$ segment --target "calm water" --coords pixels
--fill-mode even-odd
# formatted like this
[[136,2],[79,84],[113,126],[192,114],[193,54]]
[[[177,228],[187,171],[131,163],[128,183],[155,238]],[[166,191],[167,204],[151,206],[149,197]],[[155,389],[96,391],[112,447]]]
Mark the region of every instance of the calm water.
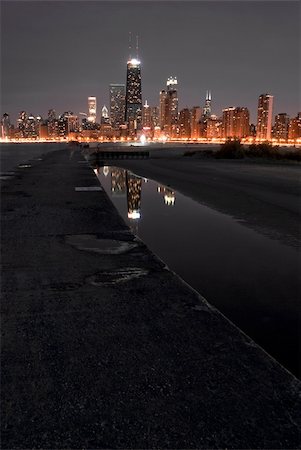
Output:
[[296,250],[281,243],[258,234],[242,225],[231,217],[217,212],[151,180],[146,180],[123,169],[104,167],[100,167],[97,174],[101,183],[122,216],[134,232],[173,270],[198,291],[211,303],[292,372],[298,373],[298,323],[300,323],[298,296],[298,254]]

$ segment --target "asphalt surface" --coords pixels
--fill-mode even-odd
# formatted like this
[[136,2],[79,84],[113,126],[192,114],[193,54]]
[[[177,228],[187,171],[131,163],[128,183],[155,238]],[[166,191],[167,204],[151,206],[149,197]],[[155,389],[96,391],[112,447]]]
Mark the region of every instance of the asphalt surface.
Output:
[[4,181],[2,189],[2,300],[1,329],[2,335],[1,424],[3,449],[156,448],[209,448],[298,449],[301,443],[298,423],[300,383],[172,272],[138,240],[133,236],[103,191],[99,191],[99,182],[79,152],[67,150],[44,155],[43,160],[32,162],[31,167],[18,168],[13,177]]

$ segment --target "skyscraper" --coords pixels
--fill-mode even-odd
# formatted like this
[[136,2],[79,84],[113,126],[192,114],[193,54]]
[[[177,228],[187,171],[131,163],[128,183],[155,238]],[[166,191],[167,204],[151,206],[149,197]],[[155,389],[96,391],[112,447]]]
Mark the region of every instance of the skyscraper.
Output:
[[10,135],[11,127],[9,114],[5,113],[4,113],[2,117],[1,124],[1,136],[3,139],[6,138],[10,137]]
[[48,112],[47,127],[48,125],[48,135],[50,138],[54,138],[58,136],[58,122],[56,118],[56,113],[54,109],[50,109]]
[[263,94],[259,96],[258,105],[257,128],[256,139],[262,141],[269,140],[271,139],[272,121],[273,97],[272,95],[268,94]]
[[226,138],[238,138],[238,139],[249,136],[250,132],[249,115],[249,110],[244,107],[231,107],[223,109],[222,129],[223,131],[223,137]]
[[125,118],[125,84],[110,84],[109,96],[110,98],[110,116],[112,127],[115,129],[119,129],[120,125],[124,124]]
[[142,115],[142,119],[143,127],[151,128],[151,109],[146,100],[145,103],[143,106]]
[[104,105],[102,109],[101,116],[101,124],[106,124],[110,123],[110,120],[108,110],[106,106]]
[[206,119],[210,118],[211,114],[211,93],[212,92],[208,91],[206,93],[205,105],[203,109],[203,117]]
[[160,122],[159,109],[157,106],[155,106],[151,108],[151,120],[152,128],[158,127],[160,126]]
[[289,116],[285,113],[280,113],[275,116],[275,121],[273,129],[273,138],[277,139],[278,140],[285,140],[285,142],[288,138],[289,120]]
[[92,123],[96,123],[97,106],[96,105],[96,97],[88,97],[88,116],[87,118],[88,122]]
[[169,77],[167,81],[167,89],[165,101],[165,123],[164,127],[167,132],[172,136],[170,137],[176,137],[177,133],[178,115],[178,95],[177,86],[178,82],[176,77]]
[[179,120],[179,133],[181,138],[190,138],[191,134],[191,121],[190,112],[188,108],[185,108],[180,111]]
[[165,113],[166,107],[165,102],[166,104],[166,98],[167,94],[166,90],[161,90],[160,93],[160,127],[163,131],[166,122],[165,117]]
[[301,139],[301,112],[299,112],[295,118],[290,119],[289,124],[288,134],[288,138],[292,140]]
[[192,108],[191,113],[191,137],[194,139],[200,137],[200,128],[201,112],[201,108],[198,106],[196,106]]
[[133,136],[137,133],[136,132],[142,128],[142,99],[141,76],[141,64],[138,58],[131,58],[127,63],[126,87],[125,110],[125,120],[128,126],[129,134]]

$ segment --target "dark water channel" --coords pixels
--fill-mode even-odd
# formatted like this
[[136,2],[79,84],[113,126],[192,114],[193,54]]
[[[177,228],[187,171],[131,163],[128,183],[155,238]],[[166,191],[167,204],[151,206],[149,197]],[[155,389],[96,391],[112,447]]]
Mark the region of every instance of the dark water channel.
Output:
[[298,325],[300,321],[298,297],[298,250],[268,238],[246,227],[231,217],[211,209],[153,181],[144,179],[125,170],[112,167],[100,167],[98,171],[99,180],[119,212],[133,231],[137,235],[174,271],[199,292],[225,315],[276,359],[292,372],[300,375],[298,368]]

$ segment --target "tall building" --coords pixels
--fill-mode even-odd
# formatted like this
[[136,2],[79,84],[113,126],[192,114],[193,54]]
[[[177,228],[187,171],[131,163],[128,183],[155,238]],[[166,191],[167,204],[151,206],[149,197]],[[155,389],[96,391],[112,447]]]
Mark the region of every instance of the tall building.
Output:
[[26,136],[27,132],[27,114],[25,111],[21,111],[19,114],[17,121],[17,126],[19,133],[21,137],[28,137]]
[[109,94],[110,100],[110,118],[113,129],[118,129],[124,123],[125,117],[125,84],[110,84]]
[[151,108],[151,124],[152,128],[159,127],[160,125],[160,115],[159,108],[156,106]]
[[273,137],[274,139],[287,141],[288,137],[289,121],[289,116],[285,113],[280,113],[275,116],[275,120],[273,130]]
[[101,116],[101,124],[109,124],[110,122],[109,114],[108,109],[105,105],[104,105],[102,109]]
[[142,117],[142,121],[143,127],[151,128],[151,109],[146,100],[144,106],[143,104]]
[[88,97],[88,116],[87,118],[88,122],[92,123],[96,123],[97,106],[96,101],[96,97],[92,96],[93,97]]
[[5,113],[4,113],[1,120],[1,135],[2,139],[9,138],[10,136],[11,126],[9,114]]
[[49,138],[56,138],[58,135],[58,122],[56,118],[56,113],[54,109],[50,109],[48,112],[47,124],[48,128],[48,134]]
[[222,119],[219,118],[215,115],[211,115],[211,117],[206,120],[206,132],[204,137],[208,139],[214,139],[221,138],[222,136],[222,123],[223,125]]
[[179,117],[178,110],[178,95],[177,86],[178,82],[176,77],[169,77],[167,81],[167,89],[165,101],[165,120],[164,129],[173,137],[177,137],[178,115]]
[[127,123],[129,132],[130,135],[134,136],[138,130],[142,129],[142,98],[141,75],[141,61],[137,58],[131,58],[127,63],[126,86],[125,109],[125,122]]
[[259,96],[258,105],[257,128],[256,127],[257,132],[256,136],[257,140],[262,141],[271,140],[272,122],[273,96],[269,94],[263,94]]
[[190,138],[191,136],[191,121],[190,112],[188,108],[185,108],[180,111],[179,120],[179,134],[180,138]]
[[224,138],[239,138],[237,139],[243,138],[249,136],[250,132],[249,113],[248,108],[242,107],[231,107],[223,109],[222,128],[223,132],[222,133]]
[[200,107],[198,106],[194,106],[191,111],[191,138],[196,139],[200,137],[200,121],[202,116],[202,112]]
[[205,119],[210,118],[211,114],[211,91],[208,91],[206,92],[205,105],[203,109],[203,116]]
[[301,139],[301,112],[299,112],[295,118],[290,119],[289,124],[288,134],[288,138],[291,140]]
[[160,111],[160,127],[163,131],[166,121],[165,115],[166,105],[166,100],[167,94],[166,90],[161,90],[160,93],[160,107],[159,105]]

